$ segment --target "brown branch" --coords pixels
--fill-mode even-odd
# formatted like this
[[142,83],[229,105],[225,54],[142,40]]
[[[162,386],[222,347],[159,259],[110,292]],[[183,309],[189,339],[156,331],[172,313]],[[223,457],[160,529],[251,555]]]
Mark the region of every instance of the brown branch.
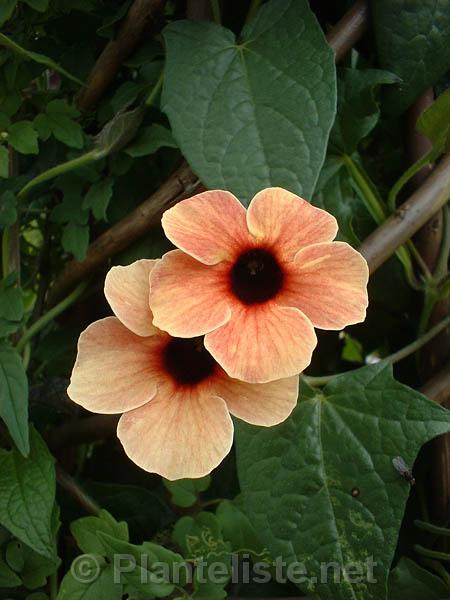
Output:
[[396,212],[371,234],[361,245],[359,250],[367,260],[371,274],[375,272],[395,251],[398,247],[402,245],[409,239],[437,212],[446,204],[450,197],[450,153],[445,156],[420,188],[413,193],[408,200],[399,207]]
[[443,368],[421,387],[420,391],[431,399],[440,404],[444,404],[450,402],[450,362],[449,360]]
[[72,259],[65,267],[50,290],[47,303],[51,306],[57,302],[80,281],[85,278],[107,261],[111,257],[124,249],[147,232],[151,227],[158,223],[163,212],[177,202],[199,190],[200,185],[198,179],[187,164],[183,163],[158,190],[134,210],[96,239],[89,247],[86,258],[82,263]]
[[120,417],[117,415],[96,415],[67,422],[50,432],[47,437],[46,440],[51,450],[56,452],[59,448],[74,446],[85,443],[91,443],[94,441],[114,438],[116,434],[117,426]]
[[335,52],[335,62],[340,62],[348,52],[363,35],[368,28],[369,16],[369,4],[367,0],[358,0],[337,24],[328,32],[326,37],[328,42]]
[[[74,287],[78,282],[89,275],[114,255],[125,248],[147,232],[157,222],[162,212],[186,196],[199,190],[195,186],[197,178],[185,163],[164,183],[162,187],[137,208],[121,221],[113,226],[90,245],[86,259],[81,263],[75,260],[70,261],[59,275],[49,293],[47,301],[47,306],[52,306]],[[344,43],[347,38],[353,42],[363,34],[367,23],[368,13],[365,9],[367,2],[358,1],[345,17],[341,19],[327,36],[330,44],[336,51],[336,61],[343,56],[344,46],[348,50],[350,46]],[[98,69],[97,65],[93,68],[93,73]]]
[[100,512],[100,507],[87,495],[79,484],[63,469],[58,465],[56,465],[56,476],[58,484],[64,489],[91,515],[96,515]]
[[97,60],[87,80],[87,86],[78,99],[78,104],[81,110],[85,111],[94,107],[116,76],[122,64],[137,47],[142,40],[146,27],[152,16],[161,12],[166,0],[135,0],[119,29],[117,36],[108,43]]

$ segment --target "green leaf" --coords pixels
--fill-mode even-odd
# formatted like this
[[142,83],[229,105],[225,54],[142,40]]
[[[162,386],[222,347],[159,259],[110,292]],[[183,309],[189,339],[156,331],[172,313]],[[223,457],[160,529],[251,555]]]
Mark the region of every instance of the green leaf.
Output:
[[[375,600],[385,597],[387,580],[410,487],[392,466],[392,459],[400,455],[408,465],[413,465],[420,447],[431,439],[450,430],[450,413],[422,395],[393,379],[391,366],[381,363],[350,372],[338,377],[319,392],[304,385],[299,403],[289,419],[279,426],[265,429],[239,424],[237,431],[237,452],[239,476],[247,515],[273,556],[282,556],[287,563],[303,562],[308,575],[306,591],[321,598]],[[333,562],[343,568],[353,566],[352,578],[336,583],[331,573],[325,584],[320,567]],[[357,567],[360,578],[353,577]]]
[[1,145],[0,146],[0,177],[3,178],[8,178],[9,172],[9,155],[8,150],[5,146]]
[[9,127],[8,134],[8,141],[14,149],[23,154],[37,154],[39,150],[38,143],[38,135],[30,121],[19,121],[14,123]]
[[181,479],[176,481],[162,480],[165,486],[171,494],[172,503],[178,506],[187,508],[192,506],[197,502],[199,494],[204,491],[207,490],[211,482],[211,478],[209,475],[202,478],[196,479]]
[[62,245],[65,251],[71,254],[80,262],[84,260],[86,256],[89,243],[89,225],[80,225],[76,223],[69,223],[63,228],[62,239]]
[[196,558],[202,560],[204,566],[221,563],[220,572],[216,573],[213,581],[205,581],[205,577],[213,574],[207,569],[203,569],[200,573],[196,570],[194,576],[194,593],[192,598],[212,598],[220,600],[226,596],[223,591],[229,580],[231,572],[231,544],[224,540],[220,520],[211,512],[201,512],[194,517],[182,517],[175,525],[172,536],[173,541],[179,546],[185,556],[190,559]]
[[163,109],[169,117],[173,134],[183,154],[206,187],[231,190],[245,205],[262,187],[281,186],[308,198],[312,195],[325,155],[329,132],[335,115],[336,91],[334,56],[306,0],[271,0],[260,8],[255,17],[244,29],[239,40],[228,30],[214,23],[186,21],[176,21],[163,30],[167,53],[162,102]]
[[380,110],[377,96],[378,88],[383,84],[392,84],[398,82],[398,78],[391,73],[385,71],[373,69],[360,70],[352,69],[338,69],[338,103],[336,119],[330,134],[330,147],[333,152],[337,151],[351,155],[356,151],[360,141],[368,135],[378,122]]
[[177,148],[177,145],[170,130],[159,124],[153,124],[150,126],[144,127],[133,142],[125,150],[126,153],[133,158],[145,156],[155,153],[162,147],[166,147]]
[[80,576],[76,576],[76,570],[72,568],[63,578],[56,600],[121,600],[123,593],[123,584],[114,582],[114,569],[112,565],[107,565],[101,557],[91,556],[85,560],[90,560],[90,570],[88,570],[88,564],[86,561],[84,570],[80,570]]
[[91,209],[94,217],[97,220],[102,220],[107,221],[106,213],[108,206],[113,194],[114,178],[108,177],[97,182],[92,185],[86,195],[83,202],[83,210]]
[[106,555],[107,551],[98,536],[98,532],[102,532],[108,534],[113,537],[128,542],[129,536],[127,523],[123,522],[117,522],[112,515],[105,510],[101,510],[98,515],[79,519],[71,523],[70,530],[82,552]]
[[[174,591],[174,587],[171,566],[184,563],[184,559],[179,555],[161,546],[150,542],[146,542],[138,546],[115,538],[99,531],[99,539],[107,551],[107,555],[111,558],[117,555],[124,555],[136,564],[134,569],[124,569],[121,573],[121,581],[149,597],[166,597]],[[160,569],[162,562],[168,569]]]
[[125,81],[116,91],[113,96],[111,100],[111,105],[114,112],[115,113],[125,110],[128,106],[134,102],[137,97],[146,87],[144,84],[133,81]]
[[[23,556],[24,564],[20,574],[23,583],[26,588],[32,590],[40,588],[46,585],[48,577],[57,571],[61,561],[55,554],[50,558],[43,556],[25,544],[21,544],[21,548]],[[51,520],[51,528],[53,539],[56,540],[60,525],[59,512],[59,507],[55,504]]]
[[253,551],[256,557],[262,558],[266,555],[266,551],[257,534],[255,529],[248,518],[237,505],[236,501],[224,500],[219,505],[216,512],[216,516],[220,524],[223,534],[224,539],[230,542],[233,551],[237,552],[245,550],[248,554],[249,550]]
[[30,433],[31,449],[29,457],[24,459],[16,450],[8,451],[0,450],[0,523],[19,539],[44,556],[52,559],[55,555],[54,540],[52,529],[52,514],[55,496],[55,476],[54,461],[40,435],[33,428]]
[[[15,223],[17,219],[16,198],[13,192],[7,190],[1,195],[0,200],[0,229],[11,226]],[[0,161],[2,148],[0,145]]]
[[396,74],[402,81],[400,85],[385,91],[386,108],[392,113],[398,114],[407,108],[429,87],[439,80],[450,67],[450,46],[448,42],[450,34],[450,12],[447,0],[425,0],[418,2],[407,0],[378,0],[372,4],[372,11],[378,55],[378,60],[381,67]]
[[338,222],[339,228],[339,239],[347,242],[356,247],[373,230],[375,223],[357,193],[353,179],[344,164],[341,157],[330,155],[326,160],[320,175],[317,186],[312,202],[317,207],[322,208],[334,215]]
[[391,573],[389,579],[389,592],[388,596],[389,600],[429,600],[441,600],[449,598],[449,589],[440,578],[421,567],[411,560],[407,558],[402,558],[396,567]]
[[22,582],[19,576],[5,563],[0,558],[0,588],[12,588],[20,586]]
[[21,0],[24,2],[30,6],[30,7],[39,12],[44,12],[48,10],[49,4],[49,0]]
[[436,99],[430,107],[421,114],[416,124],[416,129],[428,138],[433,144],[432,154],[429,161],[433,160],[443,153],[450,149],[450,88]]
[[363,345],[355,338],[346,332],[342,332],[342,336],[344,340],[344,345],[341,356],[345,360],[351,362],[360,363],[364,363]]
[[20,572],[23,570],[25,562],[22,549],[22,544],[17,540],[13,540],[8,543],[5,553],[5,558],[9,567],[10,567],[16,572]]
[[[28,382],[25,370],[20,355],[10,346],[4,342],[0,342],[0,416],[6,424],[11,435],[19,451],[23,456],[27,456],[30,451],[28,423]],[[0,522],[2,522],[1,515],[0,516]],[[2,475],[0,471],[0,480]]]
[[17,0],[3,0],[0,4],[0,26],[10,19],[13,14],[17,4]]
[[[5,35],[0,32],[0,46],[3,46],[13,51],[24,59],[33,61],[43,65],[60,73],[69,79],[82,86],[85,84],[80,80],[72,75],[58,64],[50,58],[42,54],[30,51],[24,48]],[[1,18],[1,9],[0,10],[0,20]]]
[[47,106],[45,115],[40,115],[40,119],[38,123],[39,131],[45,134],[50,130],[56,139],[69,146],[74,148],[81,149],[84,144],[83,131],[81,126],[72,119],[78,116],[79,112],[73,107],[69,105],[62,100],[57,99],[50,102]]
[[39,554],[27,546],[24,546],[23,550],[25,563],[21,576],[24,585],[30,590],[37,589],[46,585],[47,578],[56,571],[60,564],[60,560],[58,557],[48,558]]

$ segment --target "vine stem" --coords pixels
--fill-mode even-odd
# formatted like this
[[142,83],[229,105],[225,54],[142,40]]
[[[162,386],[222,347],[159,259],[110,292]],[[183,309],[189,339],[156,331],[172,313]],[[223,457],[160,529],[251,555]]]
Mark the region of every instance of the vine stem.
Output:
[[101,151],[94,149],[76,158],[51,168],[32,179],[20,190],[17,196],[18,201],[23,200],[32,189],[38,185],[62,174],[91,163],[101,158]]
[[245,24],[248,24],[252,19],[255,15],[259,8],[261,3],[261,0],[251,0],[251,3],[246,17]]
[[84,490],[60,465],[56,465],[56,475],[58,484],[70,494],[86,511],[88,513],[95,516],[100,512],[101,508]]
[[423,521],[419,520],[415,520],[414,525],[418,528],[426,531],[435,535],[441,535],[446,537],[450,537],[450,529],[443,527],[434,525],[430,523]]
[[387,203],[389,211],[393,213],[396,209],[396,202],[398,194],[408,181],[414,177],[419,171],[433,160],[433,151],[428,152],[421,158],[409,167],[400,177],[389,191]]
[[[383,359],[383,362],[394,364],[414,353],[426,344],[448,326],[450,325],[450,314],[448,316],[424,334],[408,345],[394,353]],[[314,376],[303,376],[306,383],[315,386],[321,386],[325,385],[337,377],[345,374],[345,372],[326,376],[312,377]]]
[[414,550],[419,554],[427,558],[436,559],[436,560],[450,562],[450,554],[445,553],[428,549],[418,544],[414,545]]
[[3,232],[2,237],[2,269],[3,277],[6,278],[9,273],[9,248],[10,228],[6,227]]
[[386,216],[385,210],[371,188],[366,178],[359,168],[355,161],[348,155],[345,154],[342,156],[343,161],[352,177],[357,185],[362,195],[362,198],[368,210],[378,225],[379,225],[385,220]]
[[87,282],[83,282],[74,289],[68,296],[57,304],[31,325],[23,334],[16,347],[19,353],[23,352],[30,339],[45,327],[49,323],[74,303],[81,295],[87,287]]
[[215,23],[219,25],[221,25],[221,15],[220,0],[211,0],[211,6],[213,18]]
[[162,87],[164,78],[164,69],[163,69],[156,83],[152,89],[145,102],[146,107],[147,106],[152,106],[158,94]]
[[[367,177],[354,160],[349,155],[344,154],[342,158],[350,174],[357,186],[361,197],[367,209],[373,218],[377,225],[381,225],[386,219],[386,212],[384,207],[373,191]],[[396,250],[396,254],[403,266],[408,281],[413,288],[417,290],[417,285],[412,264],[410,255],[405,247],[401,247]]]

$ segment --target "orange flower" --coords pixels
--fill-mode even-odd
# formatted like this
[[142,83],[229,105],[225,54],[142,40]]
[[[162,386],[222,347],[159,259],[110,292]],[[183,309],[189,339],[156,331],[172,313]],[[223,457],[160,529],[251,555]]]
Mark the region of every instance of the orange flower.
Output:
[[189,339],[174,338],[152,326],[152,314],[149,307],[149,276],[158,261],[140,260],[127,267],[113,267],[105,279],[105,294],[116,316],[104,318],[90,325],[80,336],[77,357],[68,391],[70,398],[88,410],[108,414],[122,413],[118,427],[118,435],[128,456],[143,469],[160,474],[168,479],[203,477],[219,464],[231,449],[233,438],[233,426],[230,413],[250,423],[265,426],[275,425],[286,419],[296,405],[298,393],[298,377],[292,377],[267,384],[254,385],[231,379],[205,349],[201,338]]
[[337,330],[364,320],[368,302],[367,293],[368,267],[363,257],[346,243],[332,241],[337,233],[337,223],[333,216],[282,188],[270,188],[257,193],[247,211],[231,193],[221,190],[205,192],[183,201],[164,213],[162,223],[167,237],[180,249],[167,253],[152,272],[150,300],[155,325],[175,336],[183,338],[205,335],[204,345],[230,377],[250,382],[266,382],[291,376],[304,370],[309,364],[317,341],[314,328]]

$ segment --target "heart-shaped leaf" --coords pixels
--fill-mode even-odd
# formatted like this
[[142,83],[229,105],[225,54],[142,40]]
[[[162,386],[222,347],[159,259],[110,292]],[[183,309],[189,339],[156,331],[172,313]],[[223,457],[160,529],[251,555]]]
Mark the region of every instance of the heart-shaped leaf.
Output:
[[306,0],[271,0],[260,9],[237,40],[232,32],[216,24],[207,22],[178,21],[171,24],[163,31],[168,52],[161,105],[169,118],[176,141],[193,169],[207,187],[229,189],[246,205],[255,193],[267,186],[282,186],[307,198],[311,196],[324,158],[329,132],[335,115],[336,91],[334,56]]
[[410,485],[395,469],[392,460],[400,456],[407,465],[413,465],[420,447],[435,436],[450,431],[450,413],[417,392],[393,380],[391,367],[382,363],[360,369],[338,377],[320,392],[304,386],[299,404],[289,419],[279,426],[267,429],[240,424],[237,433],[238,468],[247,514],[274,558],[280,555],[287,564],[301,562],[307,573],[302,586],[322,599],[378,600],[385,598],[388,574],[393,557]]

